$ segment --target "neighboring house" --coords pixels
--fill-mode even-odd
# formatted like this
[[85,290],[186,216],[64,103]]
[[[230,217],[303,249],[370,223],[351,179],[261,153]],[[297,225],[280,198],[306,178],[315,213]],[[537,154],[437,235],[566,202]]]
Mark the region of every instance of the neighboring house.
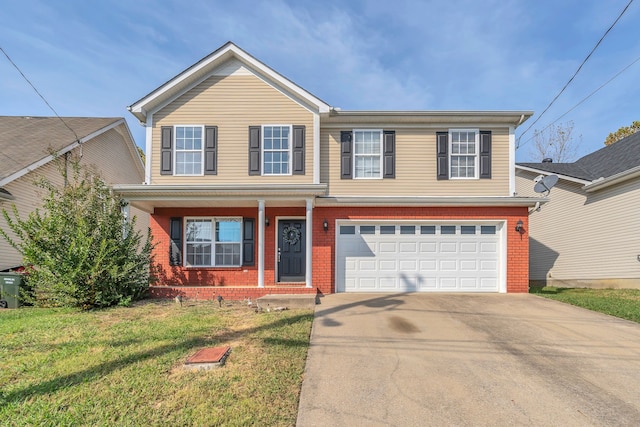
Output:
[[526,111],[340,111],[295,84],[231,43],[226,44],[128,107],[146,128],[146,185],[118,185],[114,188],[133,205],[151,213],[151,229],[158,244],[155,254],[160,282],[151,288],[154,296],[184,295],[201,298],[244,298],[276,293],[393,292],[528,292],[528,237],[515,231],[517,222],[527,223],[528,209],[546,199],[515,197],[514,129],[533,114]]
[[516,186],[519,195],[533,195],[534,178],[556,174],[560,179],[548,196],[549,202],[541,210],[530,214],[530,277],[532,285],[544,285],[565,287],[624,288],[640,288],[640,216],[637,211],[640,206],[640,133],[636,133],[571,163],[518,163],[516,167]]
[[[97,118],[63,117],[64,123],[57,117],[0,116],[0,207],[11,212],[14,203],[21,217],[26,218],[30,212],[42,205],[43,190],[33,184],[40,177],[63,186],[63,178],[55,164],[53,153],[63,162],[68,160],[71,154],[77,159],[81,154],[80,165],[94,166],[107,183],[140,183],[144,181],[144,167],[125,120],[121,118]],[[0,271],[22,266],[22,257],[0,236]],[[147,233],[149,221],[147,213],[131,207],[129,215],[137,217],[137,228]],[[10,231],[3,217],[0,215],[0,228]]]

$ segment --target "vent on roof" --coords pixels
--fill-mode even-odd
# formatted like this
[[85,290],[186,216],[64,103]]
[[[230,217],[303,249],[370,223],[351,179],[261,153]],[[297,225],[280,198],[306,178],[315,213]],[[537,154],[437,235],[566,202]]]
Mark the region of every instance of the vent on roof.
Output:
[[542,161],[542,163],[553,163],[553,159],[551,158],[544,158]]

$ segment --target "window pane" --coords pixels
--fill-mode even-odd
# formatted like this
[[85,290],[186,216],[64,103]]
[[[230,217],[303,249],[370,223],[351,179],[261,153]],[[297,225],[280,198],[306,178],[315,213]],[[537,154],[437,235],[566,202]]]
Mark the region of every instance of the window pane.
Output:
[[445,235],[456,234],[456,226],[441,226],[441,234]]
[[420,230],[421,234],[435,234],[435,226],[421,226],[421,228]]
[[290,133],[289,126],[264,126],[263,149],[263,174],[288,174],[290,169],[289,166],[289,135]]
[[481,226],[481,234],[496,234],[496,226]]
[[219,243],[216,244],[215,265],[218,266],[240,266],[240,243]]
[[474,226],[468,226],[464,225],[462,226],[461,227],[461,234],[465,235],[475,235],[476,233],[476,227]]
[[400,234],[415,234],[415,226],[403,225],[400,228]]
[[396,227],[394,226],[382,225],[384,226],[380,226],[380,234],[395,234],[395,231]]
[[360,234],[375,234],[375,226],[360,226]]
[[212,227],[211,220],[207,219],[189,219],[186,223],[186,242],[210,242],[212,239]]
[[355,234],[355,226],[349,226],[341,225],[340,228],[340,234],[347,235],[351,235]]
[[240,242],[241,238],[241,225],[240,221],[227,221],[217,220],[216,223],[216,242]]

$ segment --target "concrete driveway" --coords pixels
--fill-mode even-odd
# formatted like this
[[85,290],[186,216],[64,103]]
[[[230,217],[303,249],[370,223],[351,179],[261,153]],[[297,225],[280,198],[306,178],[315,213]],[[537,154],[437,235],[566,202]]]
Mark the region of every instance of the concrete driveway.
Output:
[[535,425],[581,426],[590,425],[640,426],[640,325],[527,294],[393,294],[335,294],[324,297],[316,309],[298,416],[298,426],[324,426]]

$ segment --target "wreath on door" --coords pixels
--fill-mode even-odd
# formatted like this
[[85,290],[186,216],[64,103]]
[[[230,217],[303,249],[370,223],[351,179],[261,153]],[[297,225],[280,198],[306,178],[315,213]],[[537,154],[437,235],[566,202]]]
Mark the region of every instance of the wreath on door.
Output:
[[291,245],[295,245],[296,244],[300,241],[301,235],[301,231],[297,228],[290,226],[288,226],[283,229],[283,241]]

